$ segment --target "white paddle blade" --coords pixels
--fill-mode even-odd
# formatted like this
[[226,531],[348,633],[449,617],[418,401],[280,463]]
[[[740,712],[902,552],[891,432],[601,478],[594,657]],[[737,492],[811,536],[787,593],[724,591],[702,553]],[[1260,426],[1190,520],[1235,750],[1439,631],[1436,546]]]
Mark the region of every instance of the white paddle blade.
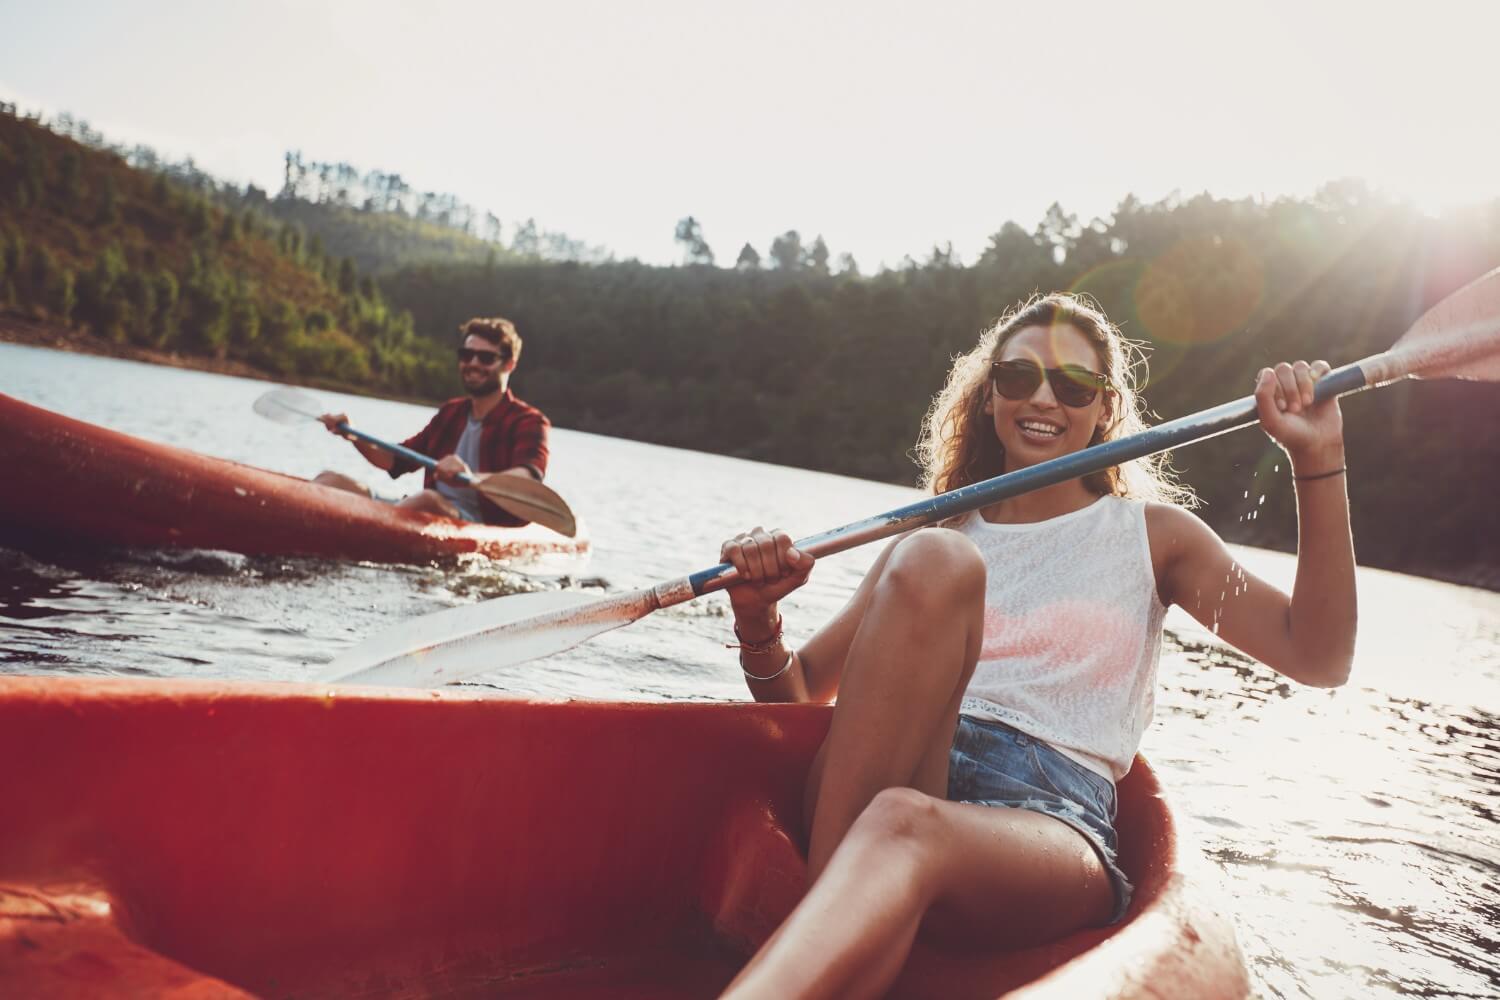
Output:
[[577,535],[576,518],[567,504],[556,492],[542,483],[527,476],[496,473],[477,480],[476,487],[480,492],[507,511],[571,538]]
[[1500,382],[1500,267],[1448,296],[1429,309],[1396,344],[1389,353],[1404,358],[1411,374],[1421,378],[1457,378]]
[[415,618],[358,644],[332,661],[320,679],[342,683],[431,688],[564,651],[594,636],[632,622],[656,609],[658,602],[649,588],[613,597],[600,598],[575,591],[552,591],[515,595]]
[[324,411],[320,401],[310,394],[291,387],[279,387],[263,394],[251,404],[256,413],[275,422],[285,424],[299,424],[319,418]]

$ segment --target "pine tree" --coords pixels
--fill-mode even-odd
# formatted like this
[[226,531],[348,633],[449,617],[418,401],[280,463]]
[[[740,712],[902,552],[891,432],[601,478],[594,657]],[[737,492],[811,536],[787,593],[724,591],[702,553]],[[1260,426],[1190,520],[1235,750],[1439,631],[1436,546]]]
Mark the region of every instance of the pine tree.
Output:
[[830,252],[821,234],[815,238],[814,243],[806,255],[806,266],[815,273],[825,275],[829,273],[829,262]]
[[803,265],[803,252],[800,234],[795,230],[790,230],[774,239],[769,252],[775,268],[785,271],[796,271]]

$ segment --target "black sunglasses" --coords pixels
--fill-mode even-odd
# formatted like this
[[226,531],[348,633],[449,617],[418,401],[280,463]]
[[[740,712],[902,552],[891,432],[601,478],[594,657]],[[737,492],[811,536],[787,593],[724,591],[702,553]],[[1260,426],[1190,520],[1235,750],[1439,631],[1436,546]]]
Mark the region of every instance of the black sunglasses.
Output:
[[1094,401],[1100,391],[1108,386],[1108,377],[1076,364],[1044,369],[1028,359],[994,362],[991,367],[991,380],[995,392],[1009,400],[1024,400],[1034,394],[1045,376],[1055,398],[1063,405],[1074,408],[1086,407]]
[[487,366],[496,364],[501,358],[501,354],[495,351],[470,349],[461,347],[456,351],[459,362],[467,362],[476,360]]

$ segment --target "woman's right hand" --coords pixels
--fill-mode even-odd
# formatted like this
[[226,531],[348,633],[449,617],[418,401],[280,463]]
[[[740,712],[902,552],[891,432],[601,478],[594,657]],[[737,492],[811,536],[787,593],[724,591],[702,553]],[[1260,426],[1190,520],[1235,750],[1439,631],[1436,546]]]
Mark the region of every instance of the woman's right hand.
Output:
[[328,431],[338,436],[347,438],[347,436],[340,426],[348,424],[348,416],[344,413],[339,413],[335,414],[329,413],[323,415],[318,418],[324,425]]
[[721,545],[720,560],[733,565],[741,580],[725,588],[737,619],[764,616],[784,597],[805,583],[815,563],[814,557],[795,548],[792,538],[782,530],[768,531],[759,526],[726,541]]

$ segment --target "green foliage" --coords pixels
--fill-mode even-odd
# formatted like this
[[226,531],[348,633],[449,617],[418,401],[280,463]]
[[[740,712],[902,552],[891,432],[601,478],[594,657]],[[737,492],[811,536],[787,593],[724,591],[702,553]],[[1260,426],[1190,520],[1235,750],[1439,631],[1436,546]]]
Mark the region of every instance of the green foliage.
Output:
[[141,146],[127,153],[132,160],[149,165],[146,171],[131,168],[84,123],[63,121],[67,134],[87,139],[92,148],[0,110],[0,191],[18,195],[0,199],[0,304],[64,323],[77,321],[106,341],[248,361],[285,376],[318,377],[358,384],[378,383],[405,392],[432,391],[452,365],[435,366],[429,343],[415,337],[410,315],[387,304],[376,281],[360,274],[356,259],[327,256],[322,234],[309,235],[295,217],[275,221],[264,216],[271,204],[258,188],[234,191],[188,164],[167,165]]
[[187,232],[190,237],[196,238],[204,236],[211,230],[213,223],[213,217],[206,199],[200,196],[192,199],[190,203],[187,218]]
[[247,353],[259,336],[260,326],[259,311],[253,300],[243,295],[236,295],[230,302],[228,320],[230,341],[243,352]]
[[99,211],[96,218],[96,224],[100,226],[112,226],[118,224],[121,220],[118,187],[113,175],[106,175],[103,181]]
[[46,291],[45,304],[50,317],[63,324],[70,322],[76,303],[76,281],[74,273],[71,269],[63,268],[58,272]]
[[128,337],[129,329],[135,325],[132,313],[132,303],[120,286],[128,268],[123,249],[118,243],[111,243],[95,258],[93,267],[84,274],[79,284],[77,316],[97,334],[115,342],[124,342]]
[[230,295],[227,277],[220,268],[212,267],[201,269],[189,279],[183,290],[183,302],[185,314],[182,324],[184,344],[188,349],[224,357],[229,340],[229,315]]
[[56,188],[58,197],[57,206],[61,212],[68,213],[75,211],[83,199],[82,170],[80,156],[74,151],[68,151],[61,155]]
[[784,271],[793,271],[803,267],[804,255],[800,234],[793,229],[773,239],[769,254],[774,267]]
[[685,263],[692,265],[712,265],[714,261],[714,253],[705,240],[700,223],[692,215],[678,221],[675,232],[675,239],[683,249]]
[[151,346],[155,340],[153,327],[157,312],[157,287],[148,273],[138,269],[130,269],[121,274],[115,282],[112,293],[128,306],[128,315],[121,320],[121,333],[132,342],[144,346]]
[[303,260],[303,245],[304,235],[301,227],[287,222],[279,229],[277,242],[278,248],[283,255],[298,261]]
[[825,275],[829,273],[829,267],[830,251],[822,236],[818,235],[815,239],[813,246],[807,251],[805,263],[807,267],[815,273]]
[[175,342],[178,332],[178,310],[180,287],[176,275],[164,269],[156,272],[151,281],[151,298],[156,306],[144,332],[148,342],[155,346],[162,346]]
[[295,357],[303,337],[301,315],[286,301],[276,301],[271,304],[268,311],[262,315],[259,327],[259,335],[249,351],[249,358],[253,363],[281,375],[292,374],[295,370]]
[[355,266],[351,258],[345,257],[339,262],[336,280],[336,286],[341,294],[348,296],[352,295],[356,292],[357,278]]

